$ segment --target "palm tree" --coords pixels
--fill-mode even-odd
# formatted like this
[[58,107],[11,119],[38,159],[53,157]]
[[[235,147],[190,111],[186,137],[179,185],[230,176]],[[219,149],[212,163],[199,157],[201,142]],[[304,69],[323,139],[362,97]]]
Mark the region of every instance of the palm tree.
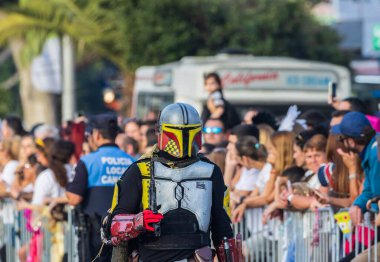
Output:
[[75,43],[77,59],[82,59],[91,56],[99,56],[111,61],[122,70],[126,70],[126,50],[124,36],[115,17],[113,6],[109,5],[108,0],[32,0],[21,0],[18,6],[0,10],[0,45],[10,45],[12,53],[20,78],[20,92],[25,122],[29,125],[39,122],[54,123],[56,119],[54,95],[37,91],[32,85],[30,71],[32,59],[39,54],[46,40],[52,37],[58,37],[69,36]]

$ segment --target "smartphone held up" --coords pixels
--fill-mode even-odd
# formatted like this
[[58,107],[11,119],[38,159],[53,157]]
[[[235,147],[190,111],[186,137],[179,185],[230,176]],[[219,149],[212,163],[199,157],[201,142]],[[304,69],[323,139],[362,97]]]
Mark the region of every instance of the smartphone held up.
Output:
[[328,91],[329,97],[333,102],[336,98],[336,93],[337,87],[337,83],[335,82],[330,81],[328,85]]

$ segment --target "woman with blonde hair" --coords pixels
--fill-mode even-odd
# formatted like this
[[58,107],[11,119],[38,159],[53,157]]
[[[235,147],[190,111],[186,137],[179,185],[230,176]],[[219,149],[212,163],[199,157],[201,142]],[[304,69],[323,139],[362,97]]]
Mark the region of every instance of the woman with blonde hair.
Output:
[[267,148],[268,148],[270,143],[270,139],[273,133],[275,132],[273,128],[270,126],[266,124],[258,124],[257,127],[259,131],[259,143],[263,145]]
[[268,159],[267,161],[273,165],[273,171],[277,173],[277,174],[281,174],[285,169],[291,167],[293,164],[293,151],[294,135],[292,132],[284,131],[280,131],[273,133],[271,137],[270,142],[268,149],[269,153]]
[[5,139],[0,142],[0,168],[2,171],[0,175],[0,197],[5,197],[9,196],[10,189],[15,177],[16,170],[18,166],[18,155],[20,147],[20,138],[17,136],[9,139]]
[[287,168],[293,166],[293,145],[294,135],[292,132],[284,131],[280,131],[272,134],[270,139],[270,143],[268,149],[268,155],[267,162],[271,164],[272,168],[270,172],[270,176],[266,183],[263,191],[258,196],[254,195],[246,197],[233,212],[232,219],[234,222],[238,222],[243,218],[244,212],[246,208],[253,208],[262,207],[270,203],[274,200],[274,189],[275,183],[277,176],[283,172]]

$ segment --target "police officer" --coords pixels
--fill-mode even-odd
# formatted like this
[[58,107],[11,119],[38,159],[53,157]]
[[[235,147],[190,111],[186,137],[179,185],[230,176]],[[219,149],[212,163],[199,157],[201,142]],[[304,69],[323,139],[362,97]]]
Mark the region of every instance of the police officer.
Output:
[[197,154],[201,145],[201,124],[199,115],[195,108],[187,104],[178,103],[169,105],[163,109],[160,115],[158,125],[158,142],[157,147],[152,154],[144,157],[130,166],[117,185],[118,196],[113,201],[110,227],[111,241],[115,246],[126,241],[130,244],[137,239],[140,261],[168,262],[173,261],[194,261],[194,256],[202,256],[206,259],[200,261],[212,261],[210,246],[210,231],[211,229],[214,246],[220,246],[224,237],[229,238],[233,235],[229,218],[223,206],[225,187],[220,169],[214,164]]
[[[87,237],[80,237],[80,242],[79,249],[81,261],[91,261],[98,253],[101,247],[100,232],[101,216],[106,212],[110,205],[112,200],[113,190],[115,183],[130,165],[134,159],[116,146],[115,141],[118,130],[117,120],[115,116],[107,114],[101,114],[93,117],[88,124],[91,138],[96,146],[97,150],[87,155],[81,157],[75,169],[75,174],[73,180],[67,186],[67,196],[70,204],[76,206],[80,206],[83,212],[86,226],[85,232]],[[109,261],[112,253],[112,248],[106,247],[101,251],[100,258],[96,261]]]

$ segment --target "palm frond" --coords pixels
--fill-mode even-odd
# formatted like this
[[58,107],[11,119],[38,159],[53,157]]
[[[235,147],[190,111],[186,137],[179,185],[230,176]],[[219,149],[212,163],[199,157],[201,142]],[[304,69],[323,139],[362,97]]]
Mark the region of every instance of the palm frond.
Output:
[[83,5],[79,6],[77,1],[73,0],[34,0],[21,2],[18,8],[9,9],[5,15],[6,18],[0,16],[0,45],[6,44],[10,39],[17,38],[22,38],[26,43],[24,52],[27,59],[36,55],[41,51],[41,47],[48,37],[66,34],[72,37],[77,44],[82,47],[77,50],[86,52],[91,51],[113,62],[118,66],[123,67],[125,59],[124,35],[118,26],[113,10],[106,8],[107,1],[103,0],[96,0],[88,1]]

